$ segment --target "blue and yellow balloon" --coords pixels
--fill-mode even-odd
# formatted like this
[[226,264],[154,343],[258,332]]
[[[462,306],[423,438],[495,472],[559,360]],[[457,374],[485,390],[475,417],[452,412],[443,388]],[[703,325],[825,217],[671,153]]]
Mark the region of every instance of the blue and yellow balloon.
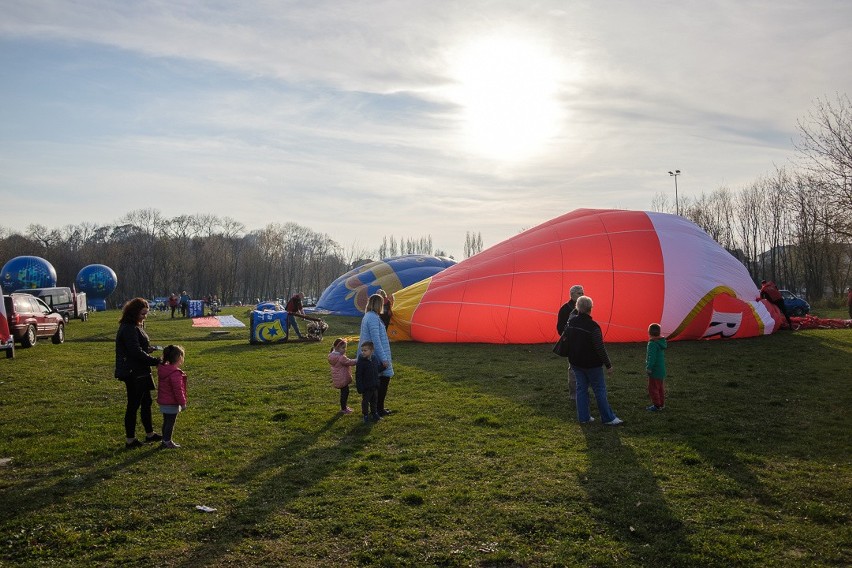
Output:
[[457,263],[453,259],[428,255],[413,254],[389,258],[364,264],[342,275],[326,288],[317,302],[317,308],[337,315],[356,316],[363,314],[368,298],[381,288],[389,295],[432,276]]

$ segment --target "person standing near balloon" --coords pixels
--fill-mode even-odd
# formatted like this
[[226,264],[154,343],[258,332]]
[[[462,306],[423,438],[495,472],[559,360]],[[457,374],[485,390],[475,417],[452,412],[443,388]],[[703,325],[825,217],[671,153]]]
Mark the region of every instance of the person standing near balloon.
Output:
[[380,313],[380,318],[386,329],[387,329],[391,320],[392,312],[392,302],[393,304],[392,296],[388,296],[384,290],[380,288],[376,293],[380,295],[383,299],[383,310],[381,314]]
[[137,411],[141,411],[141,420],[146,433],[146,442],[161,441],[162,436],[154,432],[151,413],[152,399],[150,391],[154,389],[155,385],[150,367],[160,364],[161,360],[151,355],[156,349],[150,345],[150,340],[144,329],[144,323],[150,307],[144,298],[134,298],[124,305],[115,342],[115,369],[114,376],[126,384],[127,402],[124,421],[126,434],[126,448],[140,447],[142,443],[135,437]]
[[788,328],[792,329],[791,322],[784,303],[783,298],[775,283],[772,281],[761,280],[760,297],[767,300],[778,307],[781,313],[784,317],[787,323]]
[[388,416],[392,411],[385,409],[385,400],[391,379],[394,375],[391,352],[386,329],[380,317],[384,304],[384,300],[380,294],[372,294],[368,300],[366,310],[361,323],[359,342],[359,353],[361,345],[368,341],[373,343],[376,356],[380,362],[381,368],[377,405],[377,411],[380,416]]
[[646,350],[646,372],[648,379],[648,391],[652,404],[646,408],[649,411],[659,411],[663,409],[665,405],[665,381],[666,373],[665,352],[667,348],[667,340],[661,336],[661,326],[656,323],[652,323],[648,328],[649,339]]
[[328,356],[328,361],[331,367],[331,374],[332,386],[340,391],[340,412],[343,414],[350,414],[354,411],[347,404],[350,391],[349,386],[352,382],[352,374],[351,367],[356,365],[357,361],[346,357],[347,341],[342,338],[338,338],[334,341],[332,349]]
[[184,290],[181,294],[179,299],[179,303],[182,317],[187,317],[189,312],[189,303],[191,299],[187,292]]
[[297,324],[294,314],[304,315],[302,300],[302,293],[297,293],[292,296],[287,303],[285,309],[287,313],[287,328],[286,332],[289,337],[290,328],[294,329],[299,339],[303,339]]
[[171,313],[172,320],[175,316],[175,312],[179,304],[179,299],[176,293],[172,293],[169,297],[168,301],[168,305],[170,309]]
[[[556,327],[558,334],[562,335],[570,317],[577,314],[575,307],[577,299],[584,295],[584,290],[582,285],[577,284],[572,286],[569,291],[570,299],[560,309],[558,313]],[[571,368],[569,361],[568,368],[568,384],[569,398],[576,401],[577,397],[577,386],[575,373]]]
[[377,406],[378,388],[380,383],[379,374],[381,370],[381,364],[375,355],[372,341],[366,341],[361,344],[359,351],[359,356],[356,363],[356,389],[362,396],[362,419],[365,424],[371,421],[378,422],[382,417],[378,412]]
[[569,319],[565,330],[568,335],[569,351],[568,359],[577,379],[577,415],[580,423],[587,423],[595,421],[591,414],[587,387],[591,386],[604,424],[615,426],[623,423],[610,408],[608,401],[603,367],[606,367],[607,373],[612,374],[612,365],[604,346],[601,328],[591,317],[593,302],[591,298],[584,295],[576,300],[577,315]]
[[163,351],[163,362],[158,368],[158,394],[157,401],[163,417],[162,440],[161,447],[167,449],[174,449],[182,447],[172,440],[177,414],[187,409],[187,375],[181,368],[185,361],[185,351],[181,346],[169,345]]

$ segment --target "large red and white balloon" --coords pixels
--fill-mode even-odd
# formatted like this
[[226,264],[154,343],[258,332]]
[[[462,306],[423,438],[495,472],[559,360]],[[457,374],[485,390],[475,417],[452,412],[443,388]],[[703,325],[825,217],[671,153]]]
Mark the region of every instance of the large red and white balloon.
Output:
[[593,317],[601,326],[606,342],[646,341],[648,324],[661,323],[663,334],[671,339],[736,338],[768,334],[780,328],[783,319],[775,306],[756,299],[759,292],[744,266],[696,225],[680,216],[649,212],[579,209],[528,230],[394,294],[393,318],[388,331],[391,339],[430,342],[541,343],[556,341],[555,318],[560,306],[569,299],[568,289],[575,284],[582,284],[587,295],[594,299]]

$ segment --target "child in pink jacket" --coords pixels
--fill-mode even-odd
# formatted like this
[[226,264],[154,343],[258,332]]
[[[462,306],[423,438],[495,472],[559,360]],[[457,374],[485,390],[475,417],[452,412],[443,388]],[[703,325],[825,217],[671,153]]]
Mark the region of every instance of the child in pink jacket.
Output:
[[163,415],[163,426],[161,447],[171,449],[181,447],[171,439],[177,415],[181,411],[186,409],[187,399],[186,388],[187,376],[181,369],[185,359],[185,352],[182,347],[175,345],[169,345],[163,349],[163,362],[158,368],[158,391],[157,400],[160,410]]
[[357,364],[357,360],[349,359],[346,355],[347,342],[342,338],[337,338],[334,342],[333,347],[328,356],[328,360],[331,367],[331,378],[333,387],[340,390],[340,405],[342,414],[350,414],[354,411],[347,405],[349,394],[349,386],[352,382],[352,374],[351,367]]

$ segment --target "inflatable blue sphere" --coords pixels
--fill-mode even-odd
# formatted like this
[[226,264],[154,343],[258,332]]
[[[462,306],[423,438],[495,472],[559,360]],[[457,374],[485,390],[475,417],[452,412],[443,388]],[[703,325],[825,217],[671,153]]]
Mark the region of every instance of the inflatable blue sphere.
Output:
[[101,311],[106,309],[106,303],[105,298],[113,292],[117,285],[117,277],[114,271],[110,268],[101,264],[92,264],[86,266],[79,271],[75,281],[76,289],[80,292],[86,292],[88,304],[97,310]]
[[381,288],[389,295],[432,276],[455,264],[454,260],[448,258],[429,255],[411,254],[371,262],[358,267],[337,278],[321,295],[317,303],[317,309],[324,310],[337,315],[358,316],[363,314],[369,297]]
[[26,289],[50,287],[56,286],[57,278],[55,268],[45,259],[33,256],[18,256],[7,262],[0,273],[0,284],[7,293],[20,289]]

